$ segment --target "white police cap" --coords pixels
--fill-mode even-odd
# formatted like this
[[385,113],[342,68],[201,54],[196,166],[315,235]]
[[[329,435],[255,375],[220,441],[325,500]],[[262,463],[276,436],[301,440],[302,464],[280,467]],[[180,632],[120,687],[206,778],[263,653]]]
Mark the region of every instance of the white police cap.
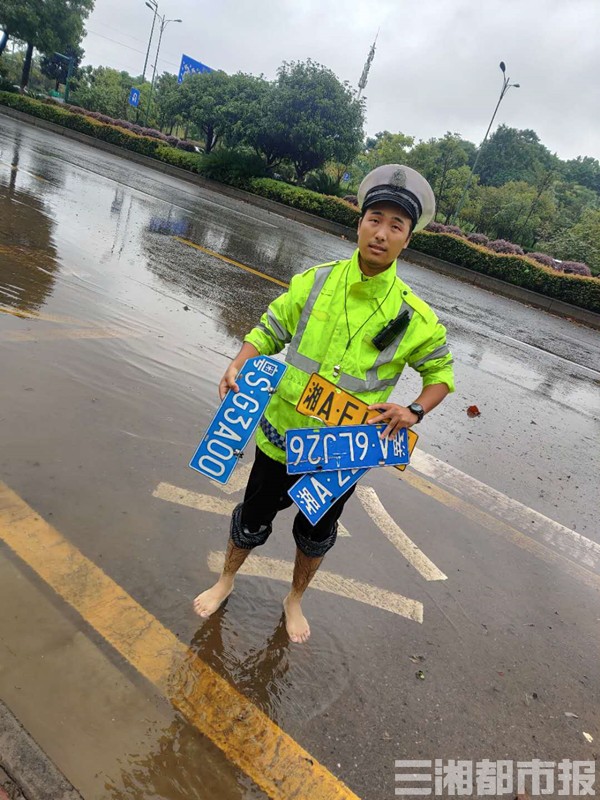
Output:
[[378,202],[392,202],[400,206],[410,217],[413,223],[413,230],[421,230],[435,217],[435,197],[431,186],[423,176],[412,168],[396,164],[391,164],[378,167],[368,173],[361,183],[357,194],[359,207],[363,212],[369,207]]

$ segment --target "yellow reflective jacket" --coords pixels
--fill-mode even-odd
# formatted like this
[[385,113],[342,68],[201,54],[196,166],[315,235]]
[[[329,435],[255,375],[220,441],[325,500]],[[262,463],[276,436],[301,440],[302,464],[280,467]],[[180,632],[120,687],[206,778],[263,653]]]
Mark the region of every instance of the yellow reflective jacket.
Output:
[[[281,437],[288,429],[320,425],[316,421],[297,412],[295,408],[312,372],[316,372],[370,405],[386,401],[407,364],[421,374],[423,386],[444,383],[454,392],[452,357],[446,342],[446,330],[430,307],[422,300],[396,275],[396,262],[377,276],[366,278],[360,269],[357,249],[350,259],[316,266],[293,277],[288,290],[273,301],[259,323],[245,338],[263,355],[274,355],[289,345],[286,355],[287,370],[267,409],[265,418]],[[408,327],[385,350],[379,351],[372,343],[372,338],[404,309],[410,317]],[[268,439],[260,427],[257,431],[257,446],[274,460],[285,462],[285,453]]]

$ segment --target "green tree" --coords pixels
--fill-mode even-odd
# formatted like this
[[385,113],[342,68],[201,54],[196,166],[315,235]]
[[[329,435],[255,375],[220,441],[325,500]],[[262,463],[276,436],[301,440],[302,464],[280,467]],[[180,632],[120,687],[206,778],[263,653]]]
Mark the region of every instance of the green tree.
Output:
[[600,207],[600,198],[594,191],[581,185],[565,181],[557,180],[553,186],[553,191],[558,210],[557,226],[562,230],[573,226],[579,221],[586,210]]
[[[131,109],[128,102],[130,88],[136,85],[136,79],[124,71],[120,72],[114,69],[102,66],[95,68],[88,66],[79,70],[77,88],[74,94],[74,101],[85,108],[116,118],[123,118],[127,119]],[[141,108],[145,108],[144,97],[142,97]]]
[[532,247],[553,225],[556,218],[556,207],[551,189],[546,187],[541,193],[537,187],[522,181],[511,181],[499,187],[479,185],[473,188],[468,201],[461,212],[461,223],[469,225],[493,239],[500,238]]
[[349,84],[340,82],[333,72],[309,59],[305,62],[284,63],[280,68],[273,92],[269,94],[263,130],[266,139],[270,139],[269,147],[271,158],[286,159],[294,166],[298,183],[302,182],[309,171],[320,168],[329,160],[350,163],[361,150],[363,134],[363,105],[354,96]]
[[161,131],[167,130],[169,134],[172,133],[174,126],[182,120],[181,114],[182,110],[180,87],[176,76],[165,72],[156,81],[154,97],[154,112],[157,119],[157,124]]
[[408,152],[414,145],[414,137],[408,136],[400,132],[396,133],[392,133],[386,130],[382,132],[377,133],[374,138],[368,138],[366,142],[366,149],[364,155],[365,162],[368,166],[368,171],[384,164],[405,164]]
[[591,190],[600,195],[600,163],[597,159],[590,157],[580,157],[564,162],[564,177],[569,182],[581,185]]
[[238,73],[230,76],[230,96],[229,101],[224,111],[225,127],[225,138],[229,146],[236,146],[242,144],[249,144],[248,139],[253,121],[259,117],[267,102],[270,95],[270,85],[262,75],[258,77],[242,73]]
[[181,85],[179,96],[181,113],[185,120],[189,120],[204,139],[204,150],[208,155],[220,141],[225,139],[231,144],[243,142],[248,134],[250,120],[257,112],[258,105],[264,90],[264,79],[241,73],[231,76],[222,71],[216,71],[209,73],[202,73],[188,76]]
[[2,0],[0,7],[0,25],[5,33],[5,42],[10,36],[26,43],[27,47],[21,79],[21,87],[25,88],[28,84],[34,48],[43,53],[63,52],[67,47],[79,44],[84,32],[84,22],[94,6],[94,0]]
[[420,142],[411,149],[406,158],[405,163],[418,171],[425,176],[431,185],[435,195],[438,212],[447,217],[451,215],[453,208],[448,201],[450,197],[454,198],[459,187],[457,183],[463,176],[465,183],[469,175],[469,170],[460,172],[461,167],[466,166],[468,158],[463,142],[459,134],[447,132],[443,138],[439,139],[433,138],[426,142]]
[[579,261],[587,264],[594,275],[600,275],[600,210],[588,208],[584,213],[580,221],[571,227],[562,231],[543,245],[551,255],[562,260]]
[[349,188],[356,192],[360,183],[367,173],[380,165],[396,163],[402,164],[406,163],[407,154],[414,143],[414,138],[401,133],[392,133],[386,130],[378,133],[373,137],[368,137],[363,148],[354,160],[348,169],[351,179]]
[[561,161],[543,145],[534,131],[529,129],[519,130],[501,124],[482,147],[478,168],[479,179],[483,185],[500,186],[510,181],[527,181],[535,184],[537,171],[559,170]]
[[[60,84],[66,84],[68,72],[69,64],[65,59],[59,58],[55,53],[41,56],[40,63],[40,69],[43,75],[51,79],[55,82],[55,89],[58,91]],[[84,51],[79,44],[69,45],[62,51],[62,55],[73,58],[73,68],[72,77],[76,77],[76,71],[80,64],[84,56]]]

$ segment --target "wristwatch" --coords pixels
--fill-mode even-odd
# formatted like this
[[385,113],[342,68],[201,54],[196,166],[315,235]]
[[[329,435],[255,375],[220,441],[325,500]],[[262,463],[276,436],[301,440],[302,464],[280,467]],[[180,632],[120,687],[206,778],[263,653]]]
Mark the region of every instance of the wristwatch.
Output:
[[407,408],[414,414],[418,417],[417,424],[421,422],[425,414],[423,407],[420,404],[412,402]]

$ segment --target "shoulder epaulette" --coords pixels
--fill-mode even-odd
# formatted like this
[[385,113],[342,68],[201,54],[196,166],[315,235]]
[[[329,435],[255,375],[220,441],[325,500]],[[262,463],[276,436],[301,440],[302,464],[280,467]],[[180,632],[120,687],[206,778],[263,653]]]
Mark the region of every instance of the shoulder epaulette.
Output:
[[340,263],[341,260],[335,260],[335,261],[319,264],[314,266],[313,268],[316,269],[320,269],[326,267],[333,266]]
[[438,318],[432,308],[423,300],[412,292],[412,291],[409,287],[407,295],[402,294],[404,301],[408,303],[421,317],[428,322],[437,322]]

